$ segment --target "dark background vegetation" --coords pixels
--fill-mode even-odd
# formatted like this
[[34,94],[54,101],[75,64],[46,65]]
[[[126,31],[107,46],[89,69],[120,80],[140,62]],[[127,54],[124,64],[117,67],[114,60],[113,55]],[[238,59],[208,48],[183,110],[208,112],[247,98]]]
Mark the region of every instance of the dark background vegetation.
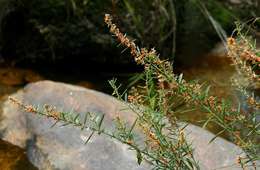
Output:
[[[235,27],[234,22],[237,21],[246,22],[255,17],[260,16],[260,9],[258,0],[245,1],[241,0],[132,0],[43,0],[0,0],[0,47],[1,61],[7,63],[17,66],[44,67],[58,67],[68,69],[98,70],[109,71],[127,71],[137,69],[128,53],[121,53],[125,49],[117,48],[117,43],[110,35],[103,22],[103,17],[105,13],[110,13],[118,24],[126,34],[135,39],[137,44],[147,47],[155,47],[160,53],[162,58],[173,60],[178,64],[188,63],[191,59],[202,55],[208,52],[220,39],[210,19],[211,15],[229,35]],[[208,10],[210,16],[206,15]]]

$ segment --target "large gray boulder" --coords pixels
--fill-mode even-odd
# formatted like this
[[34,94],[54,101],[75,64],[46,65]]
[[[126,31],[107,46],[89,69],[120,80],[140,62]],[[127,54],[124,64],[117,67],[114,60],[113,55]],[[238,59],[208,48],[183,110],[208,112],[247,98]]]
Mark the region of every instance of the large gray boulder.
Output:
[[[40,169],[84,170],[141,170],[152,169],[145,161],[140,167],[137,163],[135,153],[129,150],[127,146],[103,135],[95,135],[87,145],[83,144],[90,133],[70,126],[64,126],[62,127],[58,124],[51,128],[54,121],[50,119],[29,113],[25,113],[7,100],[4,102],[1,116],[0,129],[2,139],[6,140],[27,150],[28,157],[32,163]],[[43,81],[27,85],[24,89],[12,95],[27,104],[39,105],[50,104],[65,111],[72,111],[80,113],[91,112],[105,113],[105,120],[104,127],[113,128],[112,121],[118,115],[130,123],[135,120],[135,114],[129,111],[122,111],[123,103],[108,95],[92,90],[70,85],[48,81]],[[192,143],[195,149],[195,158],[200,162],[201,169],[210,170],[219,168],[229,170],[235,170],[240,169],[236,163],[237,156],[242,153],[241,149],[235,145],[219,137],[209,145],[209,141],[215,136],[213,134],[199,127],[190,124],[186,129],[186,133],[190,142]]]

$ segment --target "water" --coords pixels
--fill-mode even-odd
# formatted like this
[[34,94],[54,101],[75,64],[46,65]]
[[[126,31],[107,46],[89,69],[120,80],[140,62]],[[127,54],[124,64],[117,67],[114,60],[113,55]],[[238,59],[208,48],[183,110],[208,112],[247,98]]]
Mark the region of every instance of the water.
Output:
[[[28,160],[25,153],[25,150],[11,144],[2,140],[0,140],[0,169],[3,170],[34,170],[36,169]],[[2,74],[1,73],[3,73],[3,69],[0,69],[0,111],[1,114],[1,109],[2,101],[10,94],[14,92],[19,88],[17,87],[9,85],[8,82],[6,78],[8,77],[2,76],[6,74]]]
[[[235,91],[230,82],[230,78],[232,77],[235,72],[235,68],[230,65],[231,63],[229,59],[224,56],[215,56],[209,55],[211,56],[206,56],[201,58],[196,62],[195,60],[193,66],[183,67],[178,69],[179,72],[183,72],[185,80],[196,80],[200,83],[205,83],[206,85],[210,85],[210,94],[222,98],[223,98],[238,102],[240,100],[237,96]],[[179,119],[187,121],[202,127],[204,121],[202,120],[207,120],[209,115],[206,113],[196,110],[198,111],[194,111],[178,115]],[[207,127],[208,130],[216,134],[222,129],[218,125],[211,123]],[[224,133],[221,137],[228,138]]]
[[3,170],[37,170],[37,168],[32,165],[28,160],[25,153],[25,150],[11,144],[7,142],[0,140],[0,169]]

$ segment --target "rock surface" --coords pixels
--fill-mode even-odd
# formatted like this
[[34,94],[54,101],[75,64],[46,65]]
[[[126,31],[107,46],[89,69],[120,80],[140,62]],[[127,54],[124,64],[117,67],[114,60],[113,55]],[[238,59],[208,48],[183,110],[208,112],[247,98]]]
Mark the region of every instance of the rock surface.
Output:
[[[40,169],[84,170],[143,170],[152,169],[148,164],[144,163],[140,166],[137,165],[136,160],[135,153],[131,151],[124,145],[102,135],[95,135],[87,145],[84,145],[84,141],[88,136],[90,132],[82,131],[70,126],[60,127],[59,124],[52,128],[53,120],[31,114],[25,113],[7,100],[3,105],[3,110],[1,116],[0,128],[1,138],[21,147],[26,148],[28,156],[31,162]],[[114,98],[102,93],[92,90],[70,85],[48,81],[43,81],[27,85],[23,90],[14,94],[13,97],[17,98],[28,104],[38,105],[51,104],[65,111],[71,111],[72,108],[74,112],[84,113],[89,111],[94,112],[105,113],[105,127],[112,127],[112,119],[118,115],[129,122],[133,122],[135,116],[132,112],[122,111],[123,104]],[[243,151],[238,147],[222,138],[218,138],[210,144],[207,143],[215,136],[213,134],[194,125],[190,125],[186,128],[186,132],[195,149],[195,157],[199,162],[202,169],[209,170],[221,168],[228,170],[232,170],[241,169],[236,166],[236,157]]]

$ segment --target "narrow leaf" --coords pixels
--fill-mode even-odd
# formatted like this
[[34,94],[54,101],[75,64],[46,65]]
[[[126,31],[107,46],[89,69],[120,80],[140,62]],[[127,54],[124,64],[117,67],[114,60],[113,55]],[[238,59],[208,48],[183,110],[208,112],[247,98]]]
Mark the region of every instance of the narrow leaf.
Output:
[[100,120],[98,124],[98,132],[99,130],[98,134],[102,133],[101,132],[100,129],[101,131],[101,126],[105,116],[105,114],[102,114]]
[[210,116],[204,124],[203,124],[202,128],[204,128],[205,129],[208,124],[212,119],[212,115],[211,118]]
[[135,150],[137,151],[137,161],[139,165],[140,165],[143,159],[141,152],[139,150]]
[[78,118],[80,114],[78,114],[74,117],[73,121],[75,122]]
[[60,121],[58,120],[56,120],[54,123],[54,124],[51,125],[51,129],[52,128]]
[[225,129],[221,131],[216,134],[209,142],[209,145],[211,143],[220,135],[225,131]]
[[81,130],[83,130],[85,127],[88,117],[88,113],[86,113],[84,119],[83,123],[82,124]]
[[129,135],[129,137],[132,132],[137,122],[138,118],[136,118],[136,120],[134,122],[131,127],[128,135]]
[[92,131],[85,143],[86,145],[90,140],[92,136],[93,136],[95,132],[93,131]]

